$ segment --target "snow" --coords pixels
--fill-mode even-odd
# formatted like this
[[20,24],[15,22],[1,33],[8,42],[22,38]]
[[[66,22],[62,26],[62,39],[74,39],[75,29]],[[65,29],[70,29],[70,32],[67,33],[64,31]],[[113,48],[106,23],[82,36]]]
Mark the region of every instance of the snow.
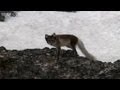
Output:
[[[10,17],[8,17],[6,22],[0,22],[0,46],[4,46],[8,49],[16,49],[18,50],[38,48],[51,47],[46,42],[44,38],[46,33],[47,34],[51,34],[55,32],[55,33],[60,34],[73,34],[79,37],[84,43],[88,51],[98,58],[98,60],[106,62],[113,62],[119,59],[120,59],[120,12],[118,11],[79,11],[76,13],[59,12],[53,11],[20,11],[16,17],[8,18]],[[80,51],[78,49],[80,55],[82,55]]]

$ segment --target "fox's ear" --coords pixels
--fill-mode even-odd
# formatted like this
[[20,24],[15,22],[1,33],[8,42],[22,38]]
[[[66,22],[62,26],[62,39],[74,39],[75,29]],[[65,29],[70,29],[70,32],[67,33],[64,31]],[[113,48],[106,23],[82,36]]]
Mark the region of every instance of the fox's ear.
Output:
[[56,35],[56,33],[53,33],[54,38]]
[[48,38],[48,36],[49,35],[45,34],[45,38]]

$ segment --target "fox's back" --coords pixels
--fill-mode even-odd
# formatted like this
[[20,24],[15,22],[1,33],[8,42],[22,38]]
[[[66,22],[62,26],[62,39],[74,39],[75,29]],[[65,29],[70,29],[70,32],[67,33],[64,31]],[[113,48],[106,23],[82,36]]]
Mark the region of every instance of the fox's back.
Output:
[[57,39],[59,40],[60,46],[68,46],[72,44],[75,44],[75,46],[78,41],[78,38],[76,36],[72,35],[69,35],[65,34],[63,35],[56,35]]
[[62,35],[58,34],[59,35],[54,34],[52,35],[45,35],[45,38],[48,44],[49,44],[56,47],[67,46],[68,47],[75,46],[77,44],[78,40],[78,38],[76,36],[68,34],[60,34]]

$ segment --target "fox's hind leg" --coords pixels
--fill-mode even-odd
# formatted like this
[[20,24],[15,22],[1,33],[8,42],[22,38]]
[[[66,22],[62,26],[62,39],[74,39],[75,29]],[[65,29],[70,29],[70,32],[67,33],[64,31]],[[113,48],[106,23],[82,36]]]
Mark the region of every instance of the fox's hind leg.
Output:
[[72,51],[73,49],[74,55],[78,56],[78,55],[75,45],[72,45],[71,47]]

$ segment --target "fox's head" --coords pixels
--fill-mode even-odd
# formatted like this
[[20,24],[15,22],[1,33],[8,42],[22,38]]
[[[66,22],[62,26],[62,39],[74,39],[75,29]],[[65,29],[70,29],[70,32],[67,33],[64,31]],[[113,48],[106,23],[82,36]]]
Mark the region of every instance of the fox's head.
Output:
[[52,35],[48,35],[47,33],[45,36],[45,40],[46,38],[47,43],[54,46],[56,43],[56,34],[54,32]]

